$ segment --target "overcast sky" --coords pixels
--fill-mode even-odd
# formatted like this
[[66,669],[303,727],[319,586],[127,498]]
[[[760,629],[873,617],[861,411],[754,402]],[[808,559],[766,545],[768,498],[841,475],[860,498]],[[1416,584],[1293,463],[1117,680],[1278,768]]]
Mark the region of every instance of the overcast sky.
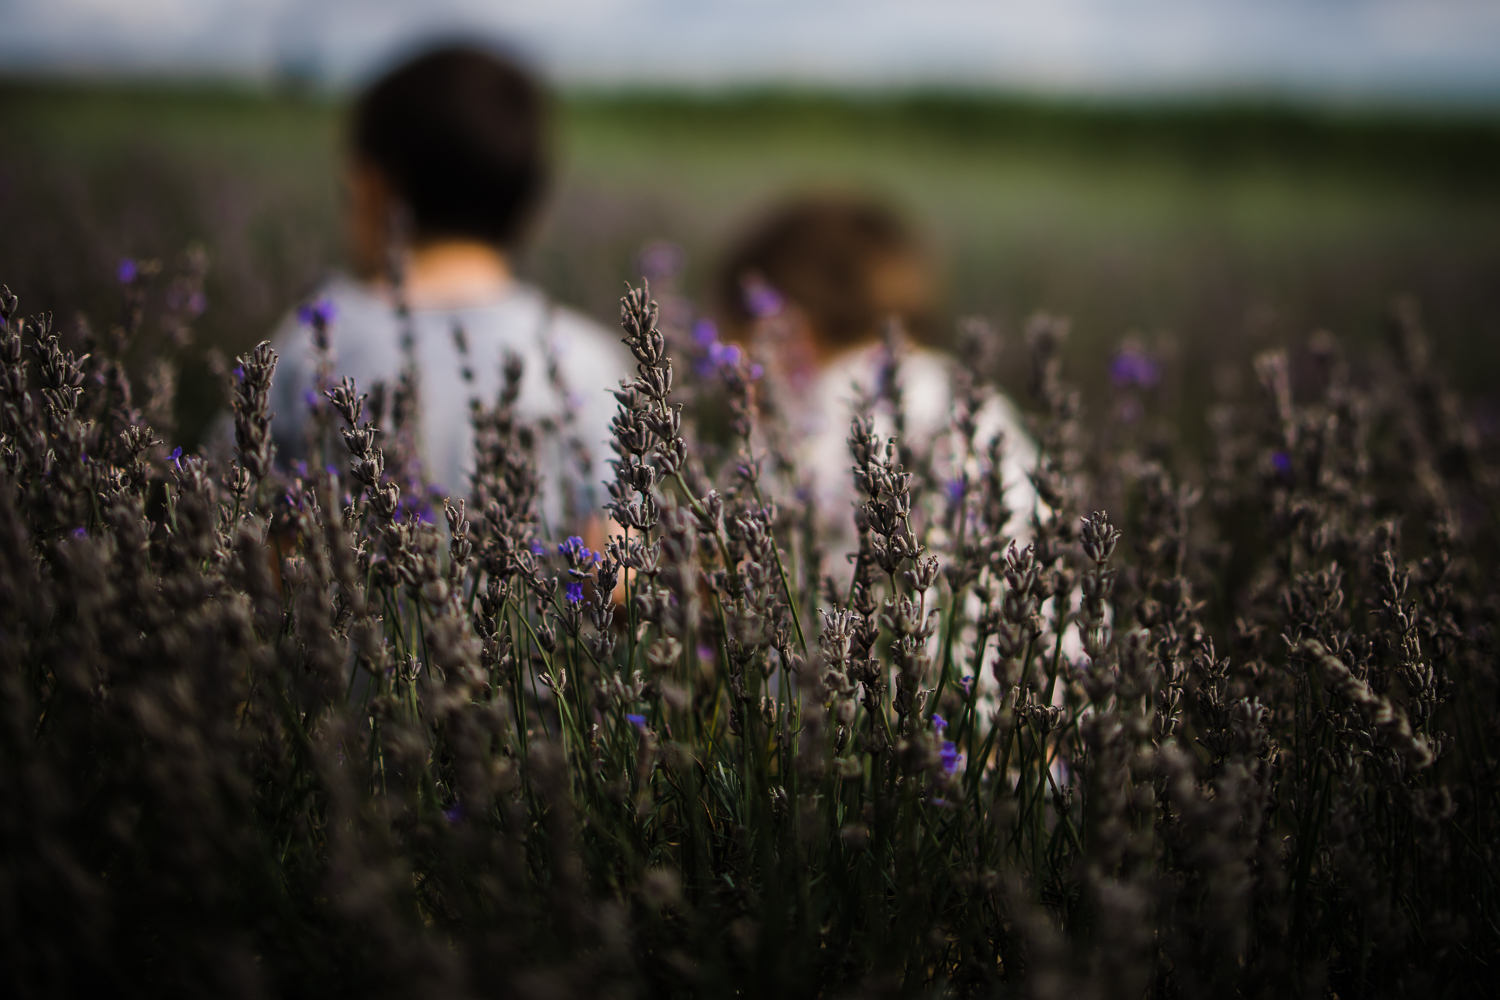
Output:
[[510,40],[563,83],[669,83],[812,82],[889,85],[912,83],[992,84],[1088,93],[1215,90],[1302,91],[1337,95],[1475,99],[1500,103],[1500,0],[920,0],[204,0],[0,0],[0,67],[12,70],[119,71],[264,77],[293,69],[337,84],[359,79],[403,44],[439,33],[470,31]]

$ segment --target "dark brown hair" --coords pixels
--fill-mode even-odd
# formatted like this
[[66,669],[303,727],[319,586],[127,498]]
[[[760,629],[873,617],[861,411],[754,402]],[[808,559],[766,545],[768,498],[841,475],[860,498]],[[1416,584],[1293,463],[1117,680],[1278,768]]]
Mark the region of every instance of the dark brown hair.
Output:
[[916,337],[925,336],[931,323],[931,280],[925,254],[917,237],[894,211],[877,201],[839,196],[812,196],[789,202],[774,210],[730,249],[724,260],[714,289],[729,336],[740,337],[754,317],[746,295],[746,284],[762,280],[804,313],[819,340],[833,348],[853,346],[876,337],[882,320],[896,314]]
[[375,82],[360,98],[354,110],[351,140],[354,155],[379,169],[409,208],[416,237],[471,237],[509,247],[519,242],[542,194],[546,178],[546,101],[534,77],[506,58],[469,46],[442,46],[407,61]]

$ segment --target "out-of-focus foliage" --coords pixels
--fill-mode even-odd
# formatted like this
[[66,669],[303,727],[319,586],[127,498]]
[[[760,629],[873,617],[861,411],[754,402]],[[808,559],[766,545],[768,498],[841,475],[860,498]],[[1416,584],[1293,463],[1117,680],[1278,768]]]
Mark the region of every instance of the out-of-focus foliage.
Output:
[[[558,99],[559,174],[554,197],[521,270],[562,301],[608,317],[624,280],[639,281],[638,250],[649,240],[666,239],[687,251],[682,289],[697,297],[727,240],[758,211],[792,189],[852,186],[890,197],[932,237],[954,315],[990,315],[1017,336],[1026,314],[1039,307],[1071,315],[1075,332],[1065,350],[1081,385],[1095,394],[1108,388],[1103,358],[1119,337],[1134,330],[1175,365],[1193,372],[1173,405],[1174,427],[1196,448],[1206,442],[1201,418],[1217,380],[1227,387],[1255,355],[1325,327],[1354,344],[1376,342],[1383,303],[1398,293],[1420,298],[1464,395],[1488,394],[1500,356],[1500,203],[1500,127],[1486,119],[1246,106],[1077,105],[976,96],[576,94]],[[232,357],[256,343],[340,258],[340,103],[304,96],[209,89],[43,85],[12,81],[0,87],[0,272],[34,309],[54,311],[60,330],[70,331],[75,308],[100,317],[114,308],[114,272],[120,256],[172,261],[186,244],[200,242],[213,261],[199,343],[184,354],[178,442],[192,447],[217,404],[201,351],[215,345]],[[1002,376],[1013,393],[1022,390],[1025,365],[1018,354]]]
[[[992,390],[983,328],[968,324],[956,382],[953,454],[873,434],[873,415],[900,418],[900,382],[888,379],[849,433],[859,541],[848,584],[825,581],[846,554],[828,551],[793,488],[765,386],[744,358],[694,384],[686,331],[659,327],[656,303],[631,290],[620,312],[639,378],[619,391],[609,512],[621,530],[600,551],[536,524],[536,436],[512,411],[521,372],[510,362],[501,397],[474,405],[479,460],[468,505],[445,506],[447,532],[431,523],[412,454],[415,371],[390,386],[332,385],[321,367],[307,469],[275,469],[265,407],[276,356],[262,343],[227,372],[236,446],[219,464],[166,449],[141,412],[169,413],[166,374],[138,396],[124,373],[150,275],[130,272],[123,319],[71,347],[5,293],[0,346],[0,964],[8,995],[465,996],[1475,996],[1494,986],[1500,941],[1495,572],[1500,465],[1431,361],[1414,306],[1397,308],[1386,363],[1358,373],[1328,335],[1311,340],[1305,372],[1274,351],[1254,361],[1255,394],[1214,410],[1217,451],[1202,472],[1157,461],[1144,416],[1092,435],[1079,414],[1099,402],[1063,381],[1064,322],[1039,315],[1026,327],[1038,455],[1034,510],[1006,510],[995,441],[978,439],[973,419]],[[1114,358],[1111,406],[1140,400],[1161,374],[1148,350],[1129,342]],[[699,438],[693,412],[702,396],[729,403],[737,438],[715,445]],[[183,339],[198,271],[175,283],[163,335]],[[316,344],[341,335],[311,308]]]

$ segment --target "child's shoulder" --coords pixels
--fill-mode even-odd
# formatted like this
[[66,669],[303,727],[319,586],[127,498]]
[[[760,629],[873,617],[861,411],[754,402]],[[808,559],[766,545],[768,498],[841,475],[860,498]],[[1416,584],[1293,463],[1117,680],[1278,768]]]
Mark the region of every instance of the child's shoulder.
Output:
[[568,349],[576,346],[583,349],[603,348],[610,351],[626,352],[619,332],[608,328],[583,313],[565,305],[549,303],[549,336],[559,348]]
[[631,373],[630,357],[618,331],[608,329],[588,316],[566,306],[548,303],[547,344],[549,353],[567,372],[612,386],[621,378],[627,378]]
[[312,330],[301,314],[307,305],[316,303],[327,311],[331,346],[336,357],[345,362],[372,354],[380,354],[392,349],[392,338],[384,335],[394,330],[396,321],[389,303],[366,285],[344,274],[334,274],[325,280],[299,305],[288,310],[277,327],[273,339],[273,345],[289,366],[310,360],[313,354]]

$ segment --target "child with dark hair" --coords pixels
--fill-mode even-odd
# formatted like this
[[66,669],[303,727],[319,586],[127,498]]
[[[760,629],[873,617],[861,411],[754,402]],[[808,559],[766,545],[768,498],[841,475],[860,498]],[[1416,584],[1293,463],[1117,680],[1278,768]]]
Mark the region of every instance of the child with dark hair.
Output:
[[[799,468],[827,530],[841,537],[852,535],[851,506],[855,501],[847,439],[860,400],[882,397],[881,381],[891,370],[883,330],[893,320],[898,330],[894,371],[906,422],[902,443],[950,468],[956,451],[950,438],[954,402],[951,385],[955,359],[920,343],[931,336],[937,295],[931,266],[921,241],[896,213],[874,200],[838,196],[817,196],[794,200],[769,213],[728,251],[716,282],[718,309],[727,339],[746,345],[780,391],[777,403],[789,419]],[[993,393],[975,416],[981,445],[995,434],[1004,434],[1007,501],[1016,515],[1012,528],[1021,529],[1035,498],[1026,478],[1035,452],[1010,401]],[[888,406],[876,405],[877,431],[884,436],[895,432]]]
[[[301,312],[328,329],[334,380],[351,375],[365,392],[381,381],[392,387],[408,364],[419,373],[418,447],[424,476],[439,495],[466,496],[474,462],[469,400],[493,401],[499,389],[503,354],[515,353],[525,364],[517,410],[529,420],[560,420],[571,414],[577,437],[601,463],[615,404],[608,391],[631,372],[620,338],[575,313],[551,305],[540,291],[515,279],[511,267],[545,191],[548,175],[546,98],[537,82],[516,64],[478,48],[451,46],[431,50],[393,69],[366,90],[353,109],[347,164],[349,243],[355,275],[333,277],[316,294],[316,307]],[[319,362],[313,325],[289,315],[274,339],[282,358],[273,385],[274,432],[280,454],[293,460],[305,452],[305,427]],[[555,482],[566,460],[560,452],[542,455],[544,475]],[[544,505],[554,523],[560,512],[558,489],[549,486]]]

